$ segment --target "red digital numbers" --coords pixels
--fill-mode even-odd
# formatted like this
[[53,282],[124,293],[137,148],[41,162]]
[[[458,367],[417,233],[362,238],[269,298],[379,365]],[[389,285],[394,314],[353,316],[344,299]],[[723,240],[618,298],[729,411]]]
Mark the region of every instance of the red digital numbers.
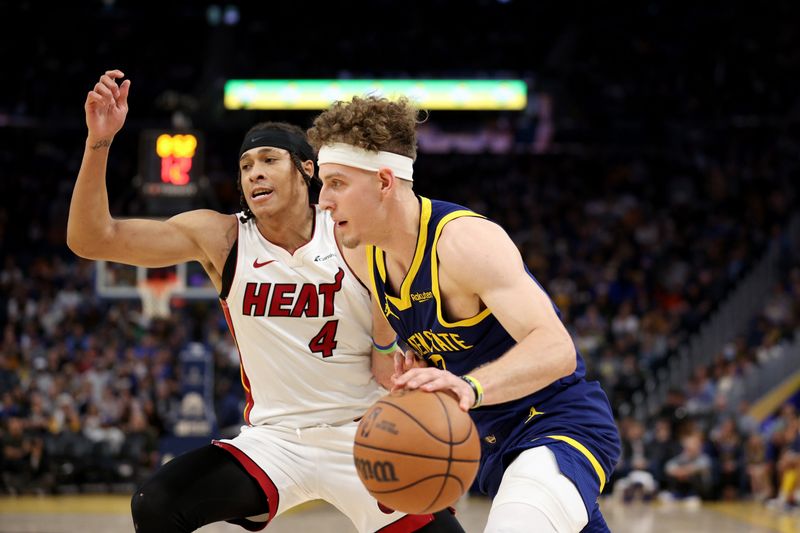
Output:
[[190,134],[178,134],[174,135],[162,134],[156,139],[156,151],[161,160],[161,181],[175,185],[187,185],[191,180],[190,174],[192,163],[198,144],[197,138]]

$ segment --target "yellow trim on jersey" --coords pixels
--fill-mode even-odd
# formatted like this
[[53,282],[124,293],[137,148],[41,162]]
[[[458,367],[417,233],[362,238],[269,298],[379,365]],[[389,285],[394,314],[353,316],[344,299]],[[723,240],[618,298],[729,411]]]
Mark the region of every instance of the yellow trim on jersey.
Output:
[[373,258],[375,261],[375,266],[377,266],[378,272],[380,277],[385,284],[387,277],[384,261],[377,261],[377,257],[383,257],[382,252],[380,249],[373,247],[375,254]]
[[375,247],[372,245],[366,245],[365,250],[368,270],[372,287],[372,293],[379,304],[381,299],[378,296],[378,289],[375,277],[374,268],[375,270],[374,259]]
[[442,311],[442,300],[439,287],[437,245],[440,235],[445,225],[453,219],[466,216],[486,218],[483,216],[468,210],[458,210],[450,213],[441,219],[438,224],[436,229],[431,252],[431,267],[432,289],[436,302],[437,316],[440,323],[447,327],[466,327],[476,325],[492,313],[488,307],[474,316],[451,323],[444,319]]
[[602,493],[606,481],[606,477],[602,467],[599,462],[589,450],[582,444],[574,439],[573,438],[561,435],[548,435],[547,438],[562,441],[572,446],[582,453],[589,461],[595,470],[598,476],[600,484],[599,485],[599,492]]
[[[428,226],[430,219],[432,209],[431,200],[420,196],[421,207],[418,238],[415,253],[409,270],[403,280],[401,285],[399,297],[390,296],[385,290],[386,299],[401,311],[410,308],[411,304],[410,288],[422,262],[427,241]],[[378,247],[376,255],[376,265],[385,283],[386,280],[385,253]]]

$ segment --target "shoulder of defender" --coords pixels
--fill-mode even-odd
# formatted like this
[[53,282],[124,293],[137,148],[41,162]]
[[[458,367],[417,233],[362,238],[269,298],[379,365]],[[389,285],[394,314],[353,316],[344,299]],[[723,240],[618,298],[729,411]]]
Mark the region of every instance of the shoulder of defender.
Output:
[[207,209],[199,209],[181,213],[169,218],[167,222],[177,226],[197,236],[207,235],[207,232],[212,232],[216,234],[228,234],[232,231],[235,231],[238,220],[236,215],[220,213],[216,211]]
[[224,260],[237,238],[239,220],[236,215],[220,213],[209,209],[199,209],[181,213],[170,218],[166,222],[179,228],[204,250],[205,254],[214,262],[220,259]]

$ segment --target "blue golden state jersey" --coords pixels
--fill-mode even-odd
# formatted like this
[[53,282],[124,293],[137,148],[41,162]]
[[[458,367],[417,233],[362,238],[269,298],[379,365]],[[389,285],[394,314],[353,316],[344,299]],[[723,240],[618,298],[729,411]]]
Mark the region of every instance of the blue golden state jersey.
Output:
[[[398,294],[394,294],[387,281],[386,256],[380,248],[367,246],[367,257],[373,289],[385,316],[400,338],[431,365],[461,376],[502,356],[516,343],[488,308],[469,318],[451,321],[445,317],[439,286],[436,247],[444,226],[458,217],[482,217],[459,205],[420,197],[421,208],[417,246],[411,266],[402,283]],[[585,380],[585,364],[576,349],[576,368],[573,373],[528,396],[501,404],[482,407],[469,411],[482,437],[482,455],[478,481],[481,489],[493,496],[506,466],[523,449],[556,442],[566,442],[577,449],[584,448],[601,490],[616,461],[619,446],[617,432],[606,396],[596,383],[588,384]],[[590,448],[603,448],[594,454]],[[603,435],[598,438],[598,427]],[[538,283],[528,270],[533,281]]]

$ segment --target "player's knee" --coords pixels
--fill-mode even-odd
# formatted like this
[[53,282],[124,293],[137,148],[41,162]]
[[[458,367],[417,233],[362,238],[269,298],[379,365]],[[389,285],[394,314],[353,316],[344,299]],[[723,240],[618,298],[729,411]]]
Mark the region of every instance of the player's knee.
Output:
[[154,486],[148,485],[148,486],[137,489],[131,500],[131,511],[136,533],[148,533],[160,531],[164,531],[165,524],[167,524],[171,521],[169,516],[170,508],[166,494]]
[[462,533],[465,531],[454,515],[449,509],[445,509],[434,514],[434,520],[417,531],[417,533]]

